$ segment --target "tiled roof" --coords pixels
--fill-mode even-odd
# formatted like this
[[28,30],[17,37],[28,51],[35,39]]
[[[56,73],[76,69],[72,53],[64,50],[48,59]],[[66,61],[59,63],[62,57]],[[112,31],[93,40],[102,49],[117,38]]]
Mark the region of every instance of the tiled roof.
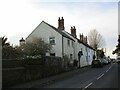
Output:
[[94,50],[91,46],[86,43],[82,42],[81,40],[76,37],[65,31],[65,32],[74,38],[78,40],[78,42],[83,44],[88,47]]

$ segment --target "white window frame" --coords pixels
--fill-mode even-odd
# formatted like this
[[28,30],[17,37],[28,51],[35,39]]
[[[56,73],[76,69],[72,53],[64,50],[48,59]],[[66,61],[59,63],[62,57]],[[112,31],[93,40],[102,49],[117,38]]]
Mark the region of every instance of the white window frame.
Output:
[[49,42],[51,45],[55,45],[55,37],[49,37]]

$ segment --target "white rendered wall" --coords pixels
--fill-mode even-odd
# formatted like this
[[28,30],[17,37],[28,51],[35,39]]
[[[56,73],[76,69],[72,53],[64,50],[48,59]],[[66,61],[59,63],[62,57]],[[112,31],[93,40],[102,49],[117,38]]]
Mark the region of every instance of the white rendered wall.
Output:
[[[49,38],[51,37],[55,37],[55,45],[52,45],[53,49],[52,47],[52,52],[56,54],[56,56],[62,57],[62,35],[57,32],[52,28],[45,23],[43,21],[30,35],[26,38],[26,42],[32,41],[34,37],[35,38],[41,38],[47,43],[49,43]],[[48,53],[47,55],[49,55]]]
[[63,46],[64,50],[64,55],[67,55],[70,59],[70,55],[71,53],[73,58],[71,59],[74,60],[74,46],[72,46],[71,42],[73,41],[70,39],[69,38],[70,42],[70,46],[68,46],[68,38],[63,37],[63,41],[64,43],[63,44],[64,48]]

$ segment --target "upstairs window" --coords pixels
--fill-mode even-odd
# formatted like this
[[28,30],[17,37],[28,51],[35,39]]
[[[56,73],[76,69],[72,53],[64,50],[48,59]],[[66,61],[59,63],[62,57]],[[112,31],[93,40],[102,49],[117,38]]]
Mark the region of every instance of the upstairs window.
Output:
[[70,45],[70,40],[68,38],[67,43],[69,47]]
[[50,36],[49,41],[51,45],[55,45],[55,37],[51,37]]
[[70,42],[72,43],[72,47],[74,47],[74,41]]
[[70,59],[72,60],[73,59],[73,55],[71,53],[70,55]]

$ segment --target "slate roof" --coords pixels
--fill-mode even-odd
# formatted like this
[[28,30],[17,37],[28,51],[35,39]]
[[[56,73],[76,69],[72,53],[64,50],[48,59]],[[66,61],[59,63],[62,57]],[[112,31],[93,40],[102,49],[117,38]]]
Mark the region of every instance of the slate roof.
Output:
[[96,49],[94,49],[89,45],[88,44],[83,42],[79,39],[76,37],[65,31],[67,33],[73,37],[73,38],[77,39],[78,42],[83,44],[88,47],[94,50]]
[[73,39],[69,36],[63,32],[59,30],[53,26],[43,21],[43,22],[52,28],[63,36],[72,40],[75,41],[74,39]]
[[29,35],[26,39],[37,29],[41,24],[42,22],[46,24],[52,28],[54,30],[61,34],[62,36],[74,41],[76,41],[63,32],[59,30],[53,26],[44,21],[42,21],[32,32],[30,35],[29,33]]
[[[36,30],[36,28],[38,28],[42,22],[43,22],[49,26],[54,30],[61,34],[62,36],[72,40],[74,41],[76,40],[72,39],[74,38],[76,39],[77,39],[79,43],[81,43],[90,48],[94,50],[92,47],[87,44],[83,42],[79,39],[75,37],[67,32],[65,31],[65,33],[61,31],[56,28],[53,26],[44,21],[43,20],[33,31],[27,38]],[[67,36],[69,35],[65,34],[68,33],[70,36]],[[71,36],[74,37],[72,38],[71,39],[70,35]]]

